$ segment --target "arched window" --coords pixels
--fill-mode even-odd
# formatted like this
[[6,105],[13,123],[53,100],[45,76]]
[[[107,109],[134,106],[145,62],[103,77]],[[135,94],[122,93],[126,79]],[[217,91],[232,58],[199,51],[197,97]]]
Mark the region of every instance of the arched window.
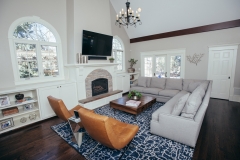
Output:
[[[10,28],[9,33],[10,46],[12,53],[12,57],[14,73],[15,81],[16,84],[22,84],[34,82],[38,82],[51,80],[55,80],[63,76],[62,71],[63,71],[62,67],[61,56],[61,44],[59,36],[56,31],[51,25],[44,21],[39,18],[33,17],[33,19],[29,19],[27,18],[24,22],[24,18],[19,21],[21,22],[14,22]],[[58,78],[52,78],[56,76]],[[47,27],[48,25],[51,29]],[[53,32],[54,29],[55,35]],[[55,36],[57,33],[57,37]]]
[[113,40],[113,44],[112,48],[113,52],[112,51],[113,55],[113,59],[114,58],[116,63],[119,63],[118,67],[117,65],[117,70],[119,71],[123,71],[124,69],[124,47],[122,42],[121,42],[120,38],[116,37],[114,37]]

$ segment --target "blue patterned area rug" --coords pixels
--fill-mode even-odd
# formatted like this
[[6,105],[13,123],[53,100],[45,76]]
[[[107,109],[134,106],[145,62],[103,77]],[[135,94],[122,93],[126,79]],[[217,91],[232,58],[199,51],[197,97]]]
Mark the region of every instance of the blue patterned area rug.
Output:
[[67,122],[52,126],[51,128],[68,143],[87,159],[91,159],[93,160],[97,159],[106,160],[112,160],[119,159],[125,150],[128,149],[124,154],[121,159],[130,160],[140,159],[149,160],[161,159],[165,160],[174,159],[192,159],[194,149],[186,145],[164,138],[160,136],[154,135],[150,133],[150,122],[152,113],[164,104],[157,102],[150,107],[141,114],[137,116],[136,121],[134,115],[130,114],[120,111],[116,110],[115,115],[112,108],[108,105],[95,109],[96,113],[112,117],[126,123],[135,124],[139,126],[139,130],[137,134],[132,141],[131,145],[129,147],[127,146],[121,150],[117,150],[111,149],[102,145],[98,145],[94,151],[90,155],[89,153],[98,143],[94,140],[87,134],[84,135],[82,144],[79,148],[78,145],[71,141],[73,135],[72,134],[70,127]]

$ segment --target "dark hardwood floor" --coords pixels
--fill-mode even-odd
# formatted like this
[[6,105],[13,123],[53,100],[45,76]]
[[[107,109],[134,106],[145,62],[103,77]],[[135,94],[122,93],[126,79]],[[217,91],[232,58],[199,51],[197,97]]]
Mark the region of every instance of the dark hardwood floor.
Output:
[[[239,160],[240,158],[240,103],[232,102],[216,99],[211,99],[209,106],[204,119],[198,139],[194,154],[193,159],[198,159],[202,160],[207,159],[211,159],[222,160],[220,159]],[[80,154],[71,147],[54,132],[50,127],[63,121],[56,117],[55,117],[50,119],[13,131],[0,135],[0,160],[9,160],[13,159],[34,160],[52,159],[69,160],[73,159],[75,160],[80,159],[78,160],[85,159]]]

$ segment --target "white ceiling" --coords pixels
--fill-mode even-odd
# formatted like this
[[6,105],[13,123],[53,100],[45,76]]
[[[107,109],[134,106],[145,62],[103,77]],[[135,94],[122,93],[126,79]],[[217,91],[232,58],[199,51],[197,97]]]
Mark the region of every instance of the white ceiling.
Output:
[[[131,27],[125,29],[130,39],[145,36],[162,33],[184,29],[206,25],[229,21],[233,20],[240,19],[240,0],[129,0],[131,8],[135,11],[139,7],[142,9],[141,16],[142,25],[137,25],[137,27],[129,26]],[[125,4],[127,0],[110,0],[117,14],[122,8],[126,11],[126,6]]]

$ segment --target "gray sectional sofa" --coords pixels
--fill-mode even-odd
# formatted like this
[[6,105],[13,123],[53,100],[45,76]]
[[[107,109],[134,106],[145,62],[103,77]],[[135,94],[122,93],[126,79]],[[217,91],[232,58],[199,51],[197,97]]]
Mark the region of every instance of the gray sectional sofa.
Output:
[[[181,79],[159,78],[143,77],[139,77],[138,81],[137,81],[132,85],[130,90],[135,90],[140,92],[144,95],[155,97],[159,102],[167,102],[152,114],[152,118],[150,128],[151,133],[165,137],[193,147],[195,147],[203,119],[209,102],[212,85],[212,81],[203,80]],[[189,93],[188,99],[184,107],[179,113],[179,115],[173,114],[173,110],[175,110],[178,102],[181,97]],[[191,107],[197,105],[200,107]],[[186,104],[188,104],[187,108]]]

